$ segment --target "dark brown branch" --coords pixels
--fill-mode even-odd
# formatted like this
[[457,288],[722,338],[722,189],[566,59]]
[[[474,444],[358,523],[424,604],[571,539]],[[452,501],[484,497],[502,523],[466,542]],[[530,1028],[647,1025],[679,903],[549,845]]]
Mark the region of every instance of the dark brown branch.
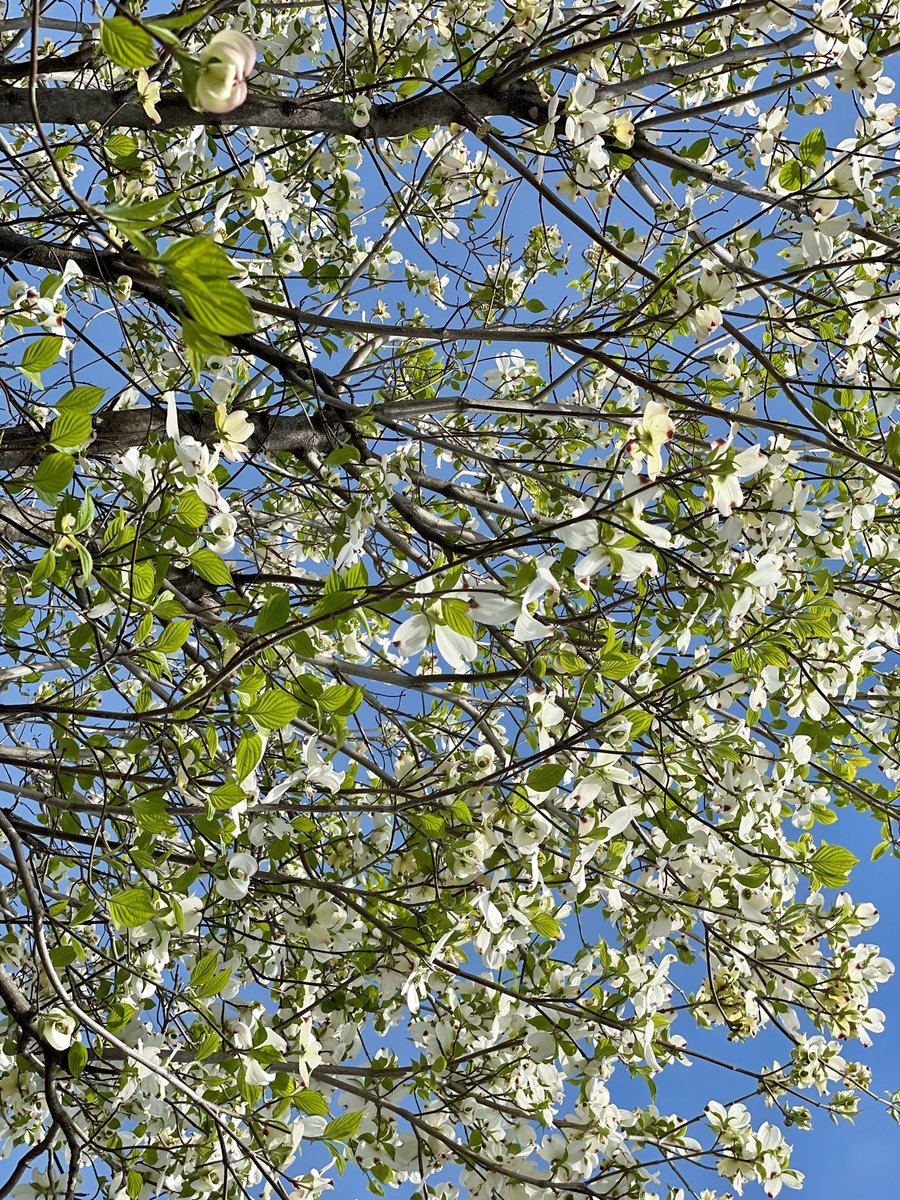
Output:
[[[37,60],[37,75],[57,74],[70,72],[77,73],[90,64],[95,54],[95,47],[90,44],[67,56],[55,56]],[[27,80],[31,72],[31,65],[30,61],[14,62],[1,61],[0,66],[0,79],[18,79]]]

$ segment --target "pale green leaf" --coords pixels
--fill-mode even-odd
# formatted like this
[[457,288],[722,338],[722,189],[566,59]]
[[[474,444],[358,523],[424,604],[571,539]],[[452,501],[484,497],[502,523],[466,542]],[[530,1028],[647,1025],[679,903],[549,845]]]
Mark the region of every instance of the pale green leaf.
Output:
[[141,68],[153,65],[157,59],[157,53],[151,35],[139,25],[124,16],[116,16],[109,18],[100,18],[100,41],[101,49],[108,59],[116,65],[126,68]]
[[155,915],[156,909],[149,891],[144,888],[130,888],[109,897],[108,909],[111,920],[120,928],[131,928],[144,924]]

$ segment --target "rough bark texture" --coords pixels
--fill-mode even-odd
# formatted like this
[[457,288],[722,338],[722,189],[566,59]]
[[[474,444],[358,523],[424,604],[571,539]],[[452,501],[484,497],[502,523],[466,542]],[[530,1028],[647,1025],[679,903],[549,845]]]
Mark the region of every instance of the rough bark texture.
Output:
[[[117,454],[133,446],[141,446],[152,436],[165,436],[166,412],[161,408],[141,408],[100,414],[95,420],[94,436],[89,448],[92,456]],[[277,417],[264,412],[248,414],[256,432],[247,445],[251,452],[260,450],[290,452],[301,454],[327,448],[331,441],[322,421],[313,422],[307,415]],[[43,451],[49,449],[49,431],[21,425],[5,430],[0,447],[0,469],[9,470],[30,463]],[[216,435],[214,416],[210,413],[201,417],[191,412],[181,411],[179,415],[180,434],[196,437],[200,441],[213,440]]]
[[[38,89],[35,102],[43,124],[80,125],[95,122],[108,128],[167,129],[204,125],[224,127],[264,127],[365,138],[397,138],[420,128],[505,116],[535,125],[546,120],[547,105],[534,81],[523,81],[495,89],[483,84],[465,84],[396,102],[373,105],[370,122],[362,129],[350,120],[348,105],[337,101],[251,95],[243,105],[225,116],[192,110],[183,94],[165,94],[156,105],[161,121],[156,125],[140,105],[133,90],[118,92],[90,88],[52,87]],[[27,88],[0,86],[0,125],[32,124],[34,120]]]

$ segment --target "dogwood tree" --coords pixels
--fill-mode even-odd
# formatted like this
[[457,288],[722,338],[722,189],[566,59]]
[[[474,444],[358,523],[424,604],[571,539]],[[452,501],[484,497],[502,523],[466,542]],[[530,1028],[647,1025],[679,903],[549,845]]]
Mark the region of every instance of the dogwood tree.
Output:
[[[869,939],[878,913],[848,886],[855,857],[841,846],[841,810],[870,814],[876,856],[897,851],[900,457],[895,118],[889,58],[900,46],[899,0],[779,2],[398,0],[88,5],[49,1],[9,10],[0,24],[0,256],[4,269],[0,534],[3,548],[0,852],[0,1197],[315,1197],[329,1186],[430,1199],[720,1198],[802,1185],[790,1145],[814,1121],[853,1118],[860,1102],[897,1106],[864,1057],[883,1020],[872,996],[893,970]],[[709,1082],[706,1108],[656,1087],[693,1064]]]

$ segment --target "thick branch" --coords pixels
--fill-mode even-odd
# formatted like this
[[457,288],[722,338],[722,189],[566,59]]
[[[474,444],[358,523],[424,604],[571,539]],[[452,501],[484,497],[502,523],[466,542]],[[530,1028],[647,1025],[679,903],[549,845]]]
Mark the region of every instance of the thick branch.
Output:
[[[2,501],[0,505],[0,541],[36,546],[47,546],[54,539],[54,513],[31,506],[22,506],[10,501]],[[2,450],[5,442],[0,442],[0,461],[2,461]]]
[[[338,428],[331,438],[319,413],[314,421],[306,414],[295,416],[273,416],[265,412],[255,412],[248,415],[255,432],[248,444],[249,451],[293,452],[300,454],[327,449],[342,437]],[[165,425],[166,415],[163,409],[142,408],[104,413],[95,418],[94,436],[89,448],[89,455],[111,455],[145,445],[151,436],[166,436]],[[33,429],[26,425],[18,425],[6,431],[0,443],[0,467],[8,470],[29,464],[49,448],[47,431]],[[202,415],[181,411],[179,415],[180,432],[202,441],[212,441],[217,437],[213,414]],[[0,522],[6,533],[15,524],[17,511],[14,505],[0,506]]]
[[[53,87],[37,90],[37,107],[43,123],[79,126],[93,121],[109,128],[121,127],[164,130],[202,125],[263,127],[356,137],[398,138],[420,128],[504,116],[535,124],[546,121],[546,105],[534,81],[523,81],[495,91],[487,85],[466,83],[451,89],[430,92],[407,100],[374,105],[369,124],[362,129],[351,121],[348,106],[337,101],[252,95],[241,107],[224,116],[193,110],[182,93],[164,95],[156,105],[161,121],[155,125],[131,92]],[[33,124],[27,89],[3,86],[0,90],[0,125]]]

